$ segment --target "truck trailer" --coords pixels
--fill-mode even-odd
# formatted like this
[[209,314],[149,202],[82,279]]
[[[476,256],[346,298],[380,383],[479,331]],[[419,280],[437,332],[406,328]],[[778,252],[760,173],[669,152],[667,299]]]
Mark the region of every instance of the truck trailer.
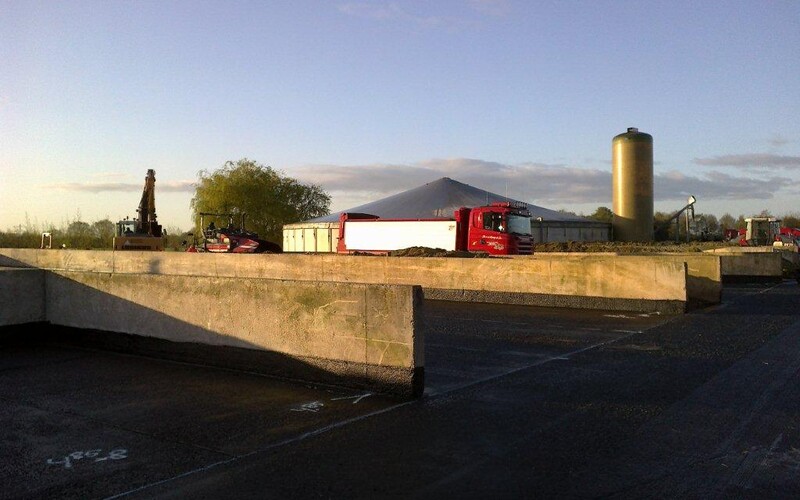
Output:
[[337,253],[358,253],[387,254],[392,251],[415,247],[423,247],[452,251],[485,252],[491,255],[530,255],[533,251],[533,242],[531,234],[531,216],[526,204],[511,202],[500,202],[480,207],[462,207],[454,211],[453,218],[419,219],[390,219],[362,213],[341,213],[340,218]]

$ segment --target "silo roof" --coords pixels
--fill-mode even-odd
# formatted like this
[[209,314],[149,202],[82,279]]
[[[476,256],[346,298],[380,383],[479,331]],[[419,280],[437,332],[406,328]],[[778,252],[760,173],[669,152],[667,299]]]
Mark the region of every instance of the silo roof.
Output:
[[[452,218],[454,211],[461,207],[474,207],[496,202],[522,202],[460,182],[444,177],[415,188],[378,200],[307,221],[305,222],[338,222],[340,214],[347,212],[372,214],[382,218],[411,219]],[[590,222],[586,218],[564,213],[523,202],[527,204],[533,218],[541,217],[544,221],[565,221]]]

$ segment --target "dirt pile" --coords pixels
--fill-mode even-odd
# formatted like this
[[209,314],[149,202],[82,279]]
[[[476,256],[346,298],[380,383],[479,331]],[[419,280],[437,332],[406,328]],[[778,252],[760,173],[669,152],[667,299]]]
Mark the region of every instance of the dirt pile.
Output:
[[396,250],[389,253],[390,256],[407,257],[446,257],[469,258],[474,258],[489,257],[489,254],[485,252],[448,251],[440,248],[418,247],[411,247],[403,249]]
[[[709,249],[731,246],[731,243],[715,242],[693,242],[689,243],[659,242],[642,243],[634,242],[592,242],[568,241],[561,242],[538,243],[534,245],[534,253],[561,252],[589,253],[606,252],[621,254],[659,253],[668,252],[702,252]],[[439,248],[422,247],[416,246],[388,252],[388,256],[405,257],[444,257],[467,258],[481,258],[492,257],[486,252],[449,251]]]
[[536,243],[534,247],[534,253],[557,252],[613,252],[621,254],[655,253],[672,252],[702,252],[706,250],[730,246],[730,243],[720,242],[693,242],[687,243],[665,242],[649,242],[645,243],[633,242],[590,242],[569,241],[561,242]]

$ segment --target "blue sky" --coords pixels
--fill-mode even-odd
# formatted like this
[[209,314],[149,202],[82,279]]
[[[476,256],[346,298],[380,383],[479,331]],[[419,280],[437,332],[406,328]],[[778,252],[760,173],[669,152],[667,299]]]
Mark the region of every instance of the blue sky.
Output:
[[800,212],[800,3],[796,1],[541,1],[503,0],[381,1],[0,1],[0,230],[135,216],[147,168],[156,170],[156,209],[161,225],[187,230],[192,224],[190,202],[199,171],[218,170],[228,161],[249,158],[304,182],[318,184],[332,196],[334,212],[422,185],[443,176],[544,207],[588,214],[600,205],[611,207],[611,140],[633,126],[654,137],[655,209],[669,212],[681,208],[689,195],[697,196],[696,212],[752,216],[766,209],[778,215]]

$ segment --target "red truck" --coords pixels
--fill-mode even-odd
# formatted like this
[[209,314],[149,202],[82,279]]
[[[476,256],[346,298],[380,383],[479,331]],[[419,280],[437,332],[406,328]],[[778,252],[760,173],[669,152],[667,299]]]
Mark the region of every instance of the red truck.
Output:
[[531,215],[525,204],[513,202],[499,202],[475,208],[462,207],[454,211],[453,218],[419,219],[391,219],[363,213],[344,213],[340,214],[338,253],[363,253],[386,254],[392,251],[415,247],[437,248],[450,251],[486,252],[492,255],[530,255],[533,251],[533,240],[531,234]]

